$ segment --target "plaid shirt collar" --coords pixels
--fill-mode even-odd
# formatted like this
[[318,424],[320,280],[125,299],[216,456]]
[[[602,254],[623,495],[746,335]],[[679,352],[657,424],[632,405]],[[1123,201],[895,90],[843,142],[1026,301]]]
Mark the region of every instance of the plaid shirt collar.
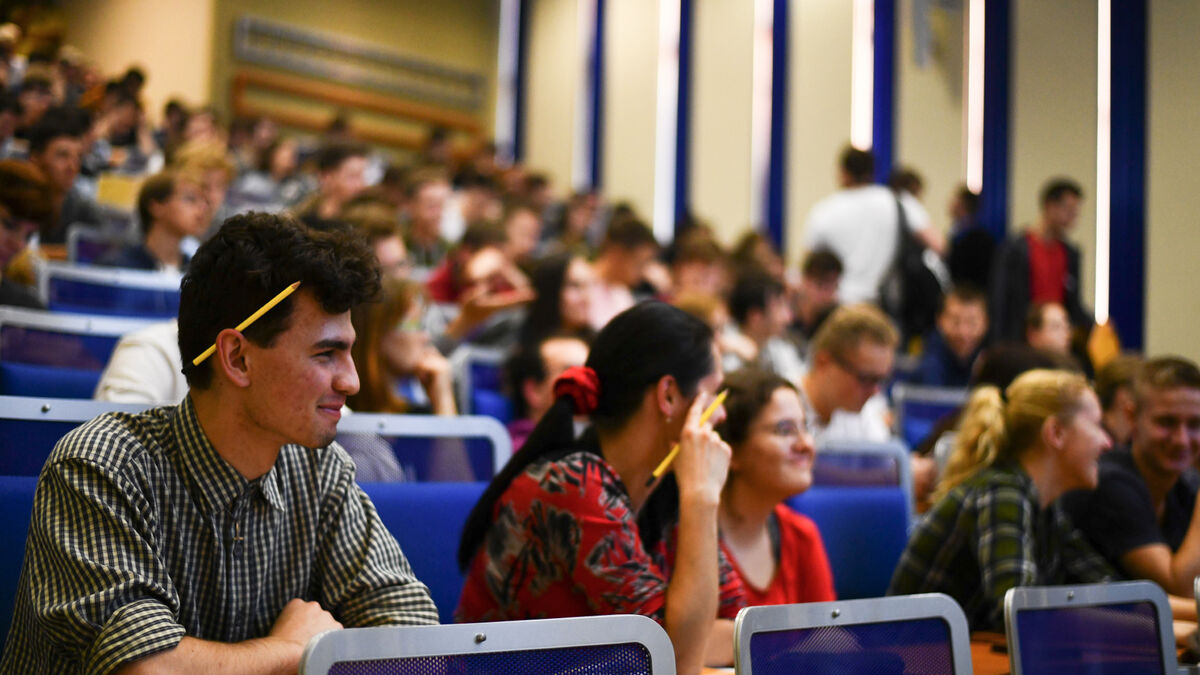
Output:
[[256,487],[271,506],[281,512],[286,509],[277,484],[275,465],[262,476],[252,481],[246,479],[215,450],[197,419],[194,406],[189,394],[177,408],[170,423],[172,433],[179,443],[183,471],[200,496],[199,503],[206,513],[212,513],[233,508],[235,501]]

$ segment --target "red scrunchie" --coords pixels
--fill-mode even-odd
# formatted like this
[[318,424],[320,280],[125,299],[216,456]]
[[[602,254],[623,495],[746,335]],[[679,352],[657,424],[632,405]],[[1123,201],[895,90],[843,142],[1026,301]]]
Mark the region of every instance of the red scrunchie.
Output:
[[600,390],[600,383],[594,370],[586,366],[574,366],[565,370],[555,381],[553,390],[556,398],[566,395],[571,396],[575,415],[587,415],[596,409]]

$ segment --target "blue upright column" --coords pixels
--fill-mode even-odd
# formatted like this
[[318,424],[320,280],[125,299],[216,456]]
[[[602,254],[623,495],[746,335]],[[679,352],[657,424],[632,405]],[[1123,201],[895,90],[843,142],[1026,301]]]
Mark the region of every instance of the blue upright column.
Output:
[[874,0],[874,18],[872,151],[875,157],[875,178],[878,183],[886,182],[893,165],[894,134],[895,68],[896,0]]
[[674,206],[674,224],[677,229],[690,209],[690,120],[692,57],[693,0],[680,0],[677,103],[676,112],[676,124]]
[[520,0],[516,77],[514,114],[513,153],[513,162],[520,162],[524,160],[525,144],[525,130],[526,96],[528,72],[528,59],[529,25],[532,8],[533,0]]
[[1010,27],[1012,10],[1009,0],[986,0],[985,7],[983,170],[979,217],[980,223],[1000,241],[1006,236],[1008,216],[1009,132],[1010,106],[1009,101]]
[[767,235],[778,251],[784,251],[786,219],[786,188],[788,96],[788,0],[774,0],[772,35],[772,99],[766,206],[765,222]]
[[595,0],[595,13],[593,39],[590,57],[591,84],[590,101],[590,165],[591,187],[596,190],[602,187],[603,129],[603,116],[605,65],[604,52],[605,0]]
[[1112,3],[1112,67],[1110,243],[1109,285],[1111,314],[1124,348],[1142,350],[1144,339],[1145,273],[1145,202],[1147,34],[1147,0],[1119,0]]

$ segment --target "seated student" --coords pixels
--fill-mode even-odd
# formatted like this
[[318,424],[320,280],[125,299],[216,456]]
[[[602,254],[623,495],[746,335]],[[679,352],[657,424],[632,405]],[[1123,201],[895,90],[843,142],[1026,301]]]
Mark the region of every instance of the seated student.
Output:
[[709,230],[704,227],[695,227],[679,238],[674,247],[670,262],[672,296],[704,294],[717,296],[727,294],[730,281],[727,268],[727,254]]
[[1071,324],[1065,308],[1060,304],[1051,302],[1049,303],[1035,303],[1031,308],[1026,318],[1025,331],[1026,343],[1035,348],[1061,354],[1071,354]]
[[1118,356],[1097,371],[1094,386],[1102,406],[1103,414],[1102,426],[1113,440],[1115,447],[1130,443],[1136,421],[1137,408],[1134,396],[1134,383],[1144,360],[1140,356],[1132,354],[1123,354]]
[[29,130],[29,159],[47,177],[53,190],[58,220],[42,230],[39,241],[43,244],[65,244],[68,225],[79,223],[98,228],[102,224],[103,218],[98,206],[75,186],[79,175],[83,150],[80,136],[86,131],[80,126],[79,119],[74,110],[66,108],[52,108]]
[[966,387],[970,381],[973,365],[982,350],[983,342],[987,332],[987,317],[986,298],[981,291],[968,286],[957,286],[943,297],[936,324],[936,330],[930,332],[923,341],[922,354],[917,368],[911,379],[916,384],[945,387]]
[[451,194],[451,187],[444,173],[440,169],[428,168],[415,171],[409,176],[406,194],[408,205],[408,220],[405,242],[415,265],[419,267],[434,268],[441,264],[450,251],[451,243],[444,239],[441,229],[446,203]]
[[525,267],[532,261],[532,256],[540,241],[542,223],[538,210],[532,202],[524,201],[513,201],[507,205],[500,222],[505,235],[505,241],[502,247],[504,254],[513,264]]
[[932,507],[913,533],[897,567],[888,592],[893,595],[938,592],[949,594],[964,608],[971,630],[1004,630],[1004,594],[1012,587],[1099,582],[1112,578],[1115,572],[1072,525],[1056,500],[1064,491],[1096,488],[1099,456],[1111,444],[1100,426],[1100,405],[1081,374],[1034,369],[1018,377],[1003,394],[993,386],[979,387],[969,401],[950,461]]
[[[585,367],[567,370],[555,385],[556,400],[522,448],[496,476],[466,521],[458,561],[468,574],[455,619],[470,621],[628,613],[647,615],[663,624],[674,646],[679,673],[698,673],[708,644],[711,660],[728,663],[732,657],[731,621],[742,604],[740,579],[721,561],[717,537],[718,502],[728,469],[730,449],[711,429],[724,416],[720,409],[709,424],[699,420],[721,378],[708,326],[672,306],[648,301],[619,314],[596,336]],[[674,443],[682,445],[673,467],[674,499],[650,504],[659,485],[649,480]],[[639,525],[637,513],[674,508],[679,515],[657,528]],[[577,441],[574,432],[574,415],[587,415],[593,425]]]
[[830,566],[818,528],[812,520],[790,509],[782,500],[807,490],[812,485],[816,448],[804,425],[804,414],[795,385],[776,375],[754,368],[728,374],[722,385],[729,393],[724,405],[728,416],[714,430],[733,448],[729,474],[722,494],[719,515],[722,542],[742,580],[748,605],[779,604],[836,600]]
[[1200,369],[1192,362],[1175,356],[1148,359],[1134,381],[1135,422],[1130,445],[1113,450],[1100,459],[1099,487],[1091,494],[1073,494],[1064,499],[1064,506],[1089,540],[1114,566],[1129,578],[1151,579],[1170,593],[1189,597],[1193,596],[1193,579],[1200,574],[1200,519],[1195,516],[1198,500],[1195,482],[1182,478],[1200,456]]
[[[415,281],[390,279],[385,281],[379,301],[358,306],[352,312],[353,325],[357,336],[352,353],[361,375],[362,383],[358,393],[349,397],[347,403],[354,411],[390,413],[428,412],[436,415],[453,416],[457,414],[450,364],[434,346],[422,323],[425,298],[422,286]],[[406,394],[397,393],[398,387],[407,387]]]
[[166,170],[148,178],[141,186],[137,200],[138,215],[142,228],[143,243],[111,251],[96,261],[100,265],[145,270],[173,271],[178,272],[186,267],[190,258],[180,248],[185,237],[199,237],[208,229],[208,209],[198,181],[190,175]]
[[[306,643],[316,634],[343,626],[438,623],[437,609],[355,479],[353,464],[334,440],[342,403],[359,388],[349,349],[354,337],[348,310],[378,290],[378,275],[371,253],[360,239],[307,231],[290,219],[262,213],[235,217],[199,250],[182,285],[179,321],[181,351],[187,364],[215,344],[210,357],[188,368],[189,396],[181,403],[135,415],[105,414],[66,435],[52,452],[39,479],[13,621],[0,672],[167,672],[258,665],[263,672],[294,672]],[[242,332],[232,328],[296,280],[300,288]]]
[[538,422],[555,401],[553,387],[556,380],[567,368],[585,365],[588,353],[588,343],[576,335],[560,334],[546,337],[535,343],[523,343],[505,363],[505,372],[509,394],[514,406],[514,418],[507,426],[515,451],[520,449]]
[[27,162],[15,160],[0,160],[0,306],[9,305],[44,310],[44,305],[33,288],[14,282],[5,275],[11,262],[25,251],[29,238],[36,232],[54,222],[54,195],[52,187],[40,171]]
[[792,298],[792,305],[794,321],[790,329],[794,339],[800,344],[806,345],[815,335],[822,322],[837,307],[839,282],[844,268],[840,260],[830,249],[823,248],[808,252],[801,266],[801,276]]
[[795,346],[785,336],[792,317],[782,282],[760,270],[743,270],[738,276],[729,299],[729,312],[736,325],[736,333],[749,339],[756,346],[757,356],[754,364],[745,363],[736,353],[728,353],[723,356],[726,370],[733,370],[748,365],[756,365],[793,382],[798,382],[806,368]]
[[599,330],[613,317],[636,303],[633,289],[644,280],[647,270],[658,251],[658,243],[649,227],[632,215],[615,217],[607,232],[599,254],[593,264],[596,281],[591,287],[591,298],[589,304],[590,323],[594,329]]
[[364,178],[369,150],[366,146],[357,144],[335,143],[321,147],[315,159],[318,177],[318,189],[310,198],[296,208],[295,216],[310,227],[327,228],[329,221],[336,221],[339,212],[346,203],[367,186]]
[[886,400],[880,395],[882,387],[890,378],[899,336],[891,320],[875,306],[868,303],[841,306],[833,312],[814,337],[811,348],[810,367],[799,382],[807,429],[819,443],[828,440],[842,440],[880,442],[888,440],[892,435],[887,420]]
[[588,321],[591,295],[589,290],[594,281],[591,267],[583,257],[563,253],[551,256],[542,260],[534,268],[530,280],[535,296],[521,325],[518,341],[523,345],[532,345],[553,334],[575,335],[589,342],[595,334]]

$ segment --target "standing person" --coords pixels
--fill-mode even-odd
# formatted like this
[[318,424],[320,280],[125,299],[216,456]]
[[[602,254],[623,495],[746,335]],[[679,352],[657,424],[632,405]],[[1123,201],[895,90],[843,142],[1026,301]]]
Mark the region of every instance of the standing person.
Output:
[[1007,240],[997,251],[991,276],[989,305],[992,316],[991,324],[994,336],[1000,340],[1020,340],[1030,306],[1041,303],[1056,303],[1064,307],[1072,325],[1088,329],[1092,323],[1092,313],[1084,307],[1080,294],[1080,251],[1066,239],[1076,223],[1083,197],[1082,188],[1071,179],[1057,178],[1046,183],[1041,192],[1039,219],[1033,226]]
[[942,247],[940,238],[930,226],[928,214],[912,195],[906,193],[896,194],[886,186],[872,184],[875,159],[870,152],[847,147],[841,155],[838,178],[840,190],[812,206],[805,227],[806,249],[828,248],[836,254],[844,266],[840,292],[843,303],[878,301],[880,285],[895,259],[899,219],[902,208],[907,227],[929,248],[939,252]]
[[[182,284],[178,338],[190,389],[184,402],[134,415],[109,413],[70,432],[55,446],[39,478],[11,629],[0,666],[1,672],[162,672],[240,669],[244,672],[295,672],[306,644],[318,633],[347,626],[437,623],[437,610],[365,493],[355,483],[354,463],[334,440],[342,405],[359,387],[349,348],[355,337],[348,310],[379,290],[374,258],[361,238],[310,231],[287,217],[257,213],[232,218],[197,253]],[[297,280],[299,288],[242,331],[233,328]]]
[[[617,315],[597,336],[584,367],[567,370],[556,384],[556,400],[524,445],[493,480],[467,520],[458,557],[468,576],[455,618],[465,621],[634,613],[649,616],[663,624],[673,644],[679,673],[698,674],[709,646],[711,662],[729,663],[732,656],[731,619],[741,606],[740,580],[720,560],[717,536],[718,502],[729,464],[730,449],[711,429],[724,416],[720,410],[708,424],[699,420],[721,378],[710,329],[701,321],[669,305],[648,301]],[[647,481],[676,441],[682,446],[673,466],[673,499],[650,503],[660,484]],[[649,512],[664,508],[678,512],[659,529],[638,524]],[[592,427],[576,441],[573,421],[576,414],[589,417]]]
[[947,266],[952,282],[956,287],[968,284],[985,292],[989,290],[991,269],[995,246],[995,238],[978,220],[980,196],[964,185],[960,185],[950,203],[951,233],[947,255]]
[[752,367],[729,374],[721,386],[729,391],[725,405],[728,417],[714,429],[733,448],[729,475],[722,494],[719,517],[722,542],[744,584],[748,606],[836,600],[831,569],[819,531],[813,520],[790,509],[783,500],[807,490],[812,484],[816,448],[805,427],[803,408],[795,385],[776,375]]
[[978,387],[970,398],[950,461],[932,507],[913,533],[897,567],[888,592],[897,595],[931,592],[947,593],[963,607],[972,630],[1004,630],[1004,595],[1012,587],[1097,582],[1111,579],[1116,573],[1073,526],[1056,499],[1069,490],[1095,488],[1098,481],[1098,458],[1111,444],[1100,426],[1100,404],[1082,376],[1061,371],[1033,370],[1018,377],[1003,394],[993,386]]

